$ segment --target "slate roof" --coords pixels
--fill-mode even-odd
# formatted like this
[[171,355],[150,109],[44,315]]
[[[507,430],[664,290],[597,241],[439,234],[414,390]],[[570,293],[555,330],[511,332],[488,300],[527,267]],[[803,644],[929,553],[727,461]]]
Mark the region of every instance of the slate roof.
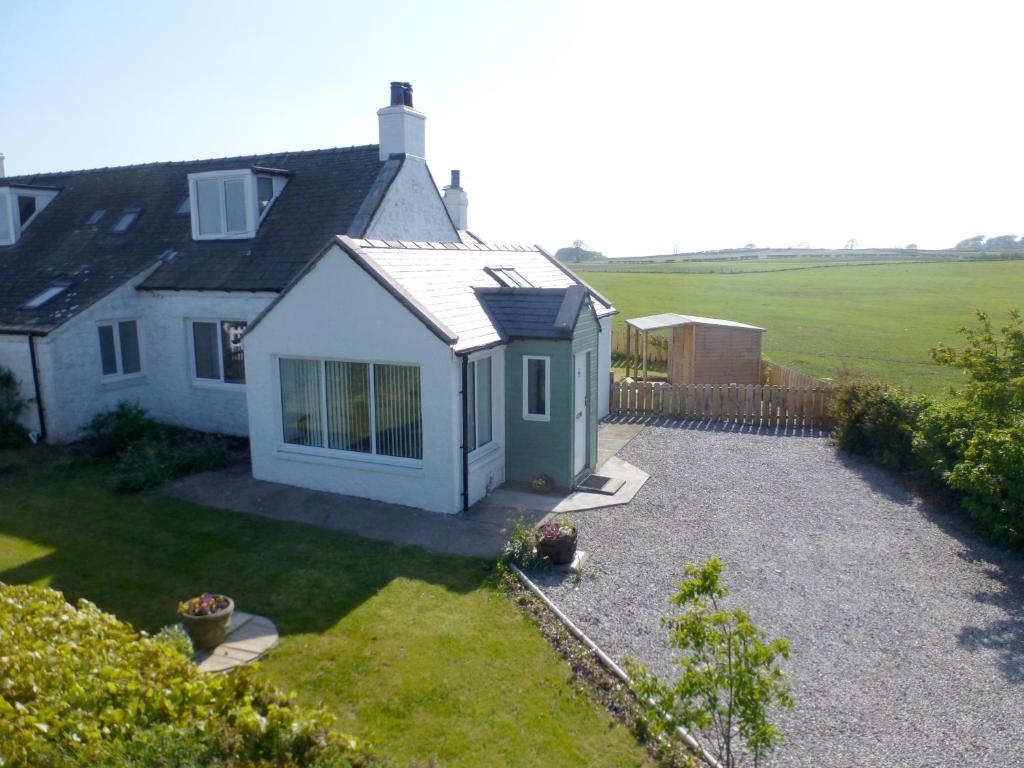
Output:
[[501,288],[499,282],[485,271],[486,267],[504,266],[513,268],[533,286],[543,289],[559,289],[563,299],[567,288],[580,286],[592,297],[597,315],[603,317],[616,312],[612,304],[539,247],[496,244],[436,243],[368,240],[339,237],[336,242],[430,325],[441,338],[447,338],[456,352],[464,352],[504,342],[503,331],[488,312],[478,295],[477,289]]
[[572,338],[576,323],[586,292],[579,285],[567,288],[477,288],[475,293],[496,328],[505,340],[524,339],[542,339],[555,340]]
[[[161,255],[173,250],[177,254],[147,277],[141,288],[178,290],[279,291],[293,279],[330,238],[339,233],[363,234],[372,214],[402,162],[400,157],[381,163],[377,145],[74,171],[1,178],[0,186],[34,185],[60,188],[60,194],[40,213],[13,246],[0,246],[0,330],[47,332],[156,263]],[[255,238],[246,240],[192,241],[189,215],[176,214],[188,193],[187,174],[198,172],[249,167],[275,168],[291,172],[287,186],[265,217]],[[35,311],[21,306],[59,279],[67,279],[72,285],[62,294]],[[123,210],[141,207],[141,214],[128,232],[119,236],[109,231]],[[98,208],[108,211],[97,225],[85,223]]]

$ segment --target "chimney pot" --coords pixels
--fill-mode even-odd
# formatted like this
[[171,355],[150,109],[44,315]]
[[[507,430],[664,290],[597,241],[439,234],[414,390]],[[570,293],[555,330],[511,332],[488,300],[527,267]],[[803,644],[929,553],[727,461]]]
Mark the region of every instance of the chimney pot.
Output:
[[461,172],[458,170],[453,169],[451,172],[451,188],[460,188]]
[[403,82],[403,105],[413,109],[413,88],[410,82]]
[[390,106],[400,106],[404,104],[404,83],[397,81],[392,81],[390,84]]

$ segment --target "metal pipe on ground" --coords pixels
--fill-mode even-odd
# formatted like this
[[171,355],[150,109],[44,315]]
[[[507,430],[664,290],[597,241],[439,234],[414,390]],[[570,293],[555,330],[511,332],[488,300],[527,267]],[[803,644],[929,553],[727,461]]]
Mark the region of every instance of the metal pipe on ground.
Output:
[[[565,626],[571,634],[579,640],[589,649],[594,652],[601,663],[625,684],[631,688],[631,682],[625,671],[563,613],[529,578],[516,564],[510,563],[510,567],[516,574],[522,584],[533,594],[544,603]],[[679,726],[677,733],[685,745],[712,768],[724,768],[711,754],[707,752],[691,734]]]

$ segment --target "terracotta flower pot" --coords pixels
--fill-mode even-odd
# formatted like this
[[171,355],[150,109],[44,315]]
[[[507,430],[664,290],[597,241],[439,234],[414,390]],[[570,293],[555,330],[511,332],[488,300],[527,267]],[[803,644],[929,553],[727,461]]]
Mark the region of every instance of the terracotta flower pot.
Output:
[[179,617],[183,626],[197,649],[211,649],[222,643],[229,628],[234,609],[234,604],[231,598],[224,596],[218,596],[226,598],[228,606],[208,615],[194,616],[179,612]]
[[577,548],[577,532],[573,531],[572,535],[562,535],[552,538],[539,537],[536,547],[538,555],[547,557],[550,562],[555,565],[569,564],[573,561]]

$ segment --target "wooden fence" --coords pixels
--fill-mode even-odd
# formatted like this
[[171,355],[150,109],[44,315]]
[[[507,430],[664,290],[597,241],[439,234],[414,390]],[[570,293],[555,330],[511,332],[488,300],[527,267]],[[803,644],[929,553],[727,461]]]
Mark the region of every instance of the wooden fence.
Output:
[[767,360],[761,362],[762,384],[787,387],[832,389],[831,383],[813,377],[791,368],[777,364]]
[[[648,363],[668,363],[668,338],[660,335],[650,335],[648,346]],[[616,330],[612,332],[611,351],[615,353],[625,355],[627,351],[627,332],[623,330]],[[630,352],[638,359],[642,359],[642,345],[640,350],[634,349]]]
[[831,404],[834,392],[829,387],[788,387],[765,385],[672,385],[655,382],[640,382],[626,379],[611,384],[611,411],[621,413],[651,414],[684,419],[724,421],[763,426],[779,426],[809,428],[831,428]]

